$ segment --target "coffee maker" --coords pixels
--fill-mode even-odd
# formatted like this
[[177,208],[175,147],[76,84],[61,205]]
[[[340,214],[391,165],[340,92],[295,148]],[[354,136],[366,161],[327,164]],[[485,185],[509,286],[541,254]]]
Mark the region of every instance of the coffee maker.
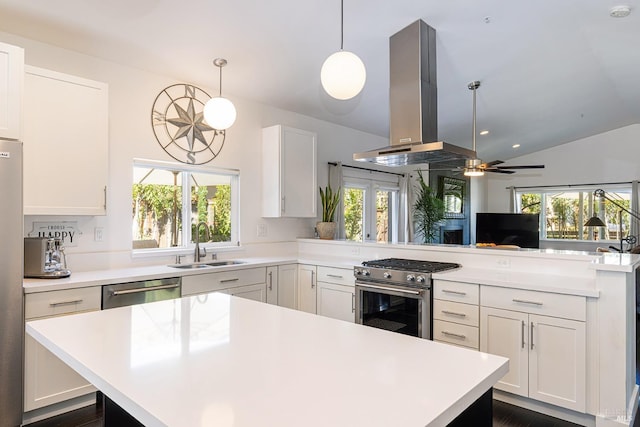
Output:
[[64,249],[60,238],[38,237],[24,237],[24,278],[60,278],[69,277],[71,273],[66,266],[66,257],[64,253]]

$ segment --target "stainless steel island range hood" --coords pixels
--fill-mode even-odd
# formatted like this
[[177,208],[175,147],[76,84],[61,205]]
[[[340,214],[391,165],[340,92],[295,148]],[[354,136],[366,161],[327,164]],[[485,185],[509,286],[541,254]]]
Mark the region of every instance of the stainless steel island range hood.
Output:
[[445,163],[452,166],[462,166],[466,160],[477,157],[474,151],[438,140],[437,123],[436,46],[436,32],[421,19],[390,37],[390,146],[362,153],[354,153],[353,160],[364,161],[387,166],[399,166],[428,163]]

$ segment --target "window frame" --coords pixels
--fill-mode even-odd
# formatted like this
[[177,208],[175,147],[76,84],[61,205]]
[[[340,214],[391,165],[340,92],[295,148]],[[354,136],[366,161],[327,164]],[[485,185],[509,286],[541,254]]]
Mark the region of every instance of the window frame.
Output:
[[[522,194],[541,194],[541,200],[540,202],[539,235],[540,240],[548,241],[573,242],[591,242],[614,243],[619,242],[619,240],[605,239],[600,237],[594,241],[594,232],[593,227],[587,227],[586,233],[588,238],[581,238],[584,234],[584,223],[594,215],[594,207],[593,194],[595,190],[601,189],[608,193],[629,193],[631,205],[633,202],[633,198],[636,197],[633,193],[633,188],[631,183],[619,183],[615,184],[604,184],[552,186],[539,187],[515,188],[515,198],[514,213],[522,213],[520,203]],[[547,195],[552,194],[561,193],[563,192],[580,193],[579,198],[579,206],[583,206],[586,201],[587,207],[586,211],[581,208],[578,214],[578,220],[580,225],[577,235],[579,237],[574,239],[570,238],[563,239],[547,237],[546,217],[547,207]],[[583,193],[590,193],[589,200],[585,201]],[[625,211],[623,214],[629,216]]]
[[[231,192],[231,208],[230,217],[231,225],[230,240],[225,242],[205,242],[199,244],[201,248],[214,249],[235,248],[240,246],[240,171],[236,169],[231,169],[199,165],[194,165],[171,162],[134,158],[131,171],[138,167],[142,167],[181,172],[181,185],[182,191],[181,198],[182,206],[191,206],[191,173],[221,175],[228,176],[230,180]],[[133,257],[148,256],[178,255],[193,252],[196,244],[191,242],[191,227],[183,226],[187,224],[191,225],[191,214],[190,209],[182,209],[181,215],[182,225],[182,236],[180,244],[176,247],[160,248],[131,249]],[[133,186],[133,175],[131,181]]]
[[[388,243],[398,243],[399,226],[398,222],[400,210],[400,177],[372,171],[364,171],[350,170],[343,170],[342,188],[355,188],[363,190],[363,225],[362,229],[363,235],[363,242],[377,241],[377,210],[376,203],[378,191],[392,192],[389,202],[389,234],[392,236]],[[343,235],[346,230],[342,230]],[[370,236],[374,236],[373,240]]]

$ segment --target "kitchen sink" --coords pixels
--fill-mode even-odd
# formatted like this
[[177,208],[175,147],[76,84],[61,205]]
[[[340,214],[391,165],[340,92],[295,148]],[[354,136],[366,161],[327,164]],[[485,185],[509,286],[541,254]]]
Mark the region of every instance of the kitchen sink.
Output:
[[225,261],[216,261],[204,262],[185,264],[173,264],[167,266],[180,269],[197,269],[215,267],[232,265],[243,264],[245,261],[227,260]]

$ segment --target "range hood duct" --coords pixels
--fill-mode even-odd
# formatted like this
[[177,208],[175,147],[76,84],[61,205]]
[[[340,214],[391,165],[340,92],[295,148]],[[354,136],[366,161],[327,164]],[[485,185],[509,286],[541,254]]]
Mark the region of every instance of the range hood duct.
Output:
[[451,166],[463,166],[465,160],[475,158],[476,154],[474,151],[438,140],[437,121],[437,102],[436,31],[421,20],[419,20],[390,37],[390,146],[362,153],[355,153],[352,158],[357,161],[364,161],[387,166],[399,166],[429,163],[445,163]]

